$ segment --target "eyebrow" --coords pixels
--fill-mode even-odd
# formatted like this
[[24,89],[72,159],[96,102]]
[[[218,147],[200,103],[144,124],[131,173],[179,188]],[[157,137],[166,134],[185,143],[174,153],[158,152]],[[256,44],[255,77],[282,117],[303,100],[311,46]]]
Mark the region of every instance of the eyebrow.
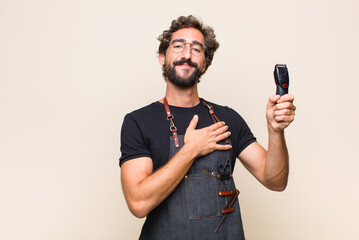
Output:
[[[186,42],[185,39],[175,39],[171,42],[173,43],[177,42],[181,42],[185,43]],[[194,40],[193,42],[192,40],[192,44],[197,44],[203,47],[204,47],[202,43],[198,41]]]

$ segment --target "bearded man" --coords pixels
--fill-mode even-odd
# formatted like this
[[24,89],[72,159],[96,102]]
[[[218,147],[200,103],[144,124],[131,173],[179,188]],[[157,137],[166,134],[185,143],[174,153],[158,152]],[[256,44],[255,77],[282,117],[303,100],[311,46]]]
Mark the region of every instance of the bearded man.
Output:
[[212,28],[204,25],[194,16],[182,16],[172,22],[171,26],[159,36],[159,62],[163,67],[163,75],[167,84],[165,97],[142,108],[127,114],[124,120],[121,132],[121,149],[122,155],[120,159],[122,188],[130,211],[138,218],[147,217],[140,235],[140,239],[172,239],[192,239],[197,240],[206,239],[245,239],[238,198],[239,192],[236,188],[232,175],[237,158],[256,179],[269,189],[282,192],[286,187],[288,178],[288,155],[283,130],[293,121],[296,108],[293,104],[294,96],[288,94],[283,96],[275,95],[269,97],[266,112],[268,131],[268,149],[266,150],[259,144],[243,118],[233,109],[215,104],[199,97],[198,86],[201,77],[211,64],[215,52],[219,46]]

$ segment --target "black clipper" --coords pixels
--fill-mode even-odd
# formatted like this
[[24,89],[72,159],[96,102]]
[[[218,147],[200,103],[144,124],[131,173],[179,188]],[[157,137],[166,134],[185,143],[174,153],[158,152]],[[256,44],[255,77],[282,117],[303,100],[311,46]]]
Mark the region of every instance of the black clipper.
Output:
[[289,82],[289,75],[287,67],[285,64],[277,64],[275,65],[274,74],[275,82],[277,87],[276,90],[276,94],[282,96],[286,94],[288,94]]

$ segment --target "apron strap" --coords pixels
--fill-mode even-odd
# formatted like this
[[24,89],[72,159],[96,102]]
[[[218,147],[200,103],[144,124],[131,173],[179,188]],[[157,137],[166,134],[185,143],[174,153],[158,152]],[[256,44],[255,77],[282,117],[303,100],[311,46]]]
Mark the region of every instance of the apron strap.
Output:
[[176,148],[179,148],[179,144],[178,140],[177,129],[173,122],[174,116],[171,114],[168,103],[165,97],[164,100],[164,105],[166,112],[168,122],[169,120],[170,122],[170,131],[171,131],[173,136],[174,142]]
[[[212,106],[208,104],[201,98],[200,99],[200,100],[202,104],[203,105],[208,108],[209,112],[209,114],[210,114],[212,118],[215,123],[220,122],[219,118],[214,114],[214,111]],[[229,143],[229,142],[227,138],[226,137],[225,141],[228,145]]]
[[[177,129],[173,122],[174,116],[171,114],[168,103],[166,99],[166,97],[164,97],[163,101],[167,117],[167,119],[170,123],[170,130],[172,133],[174,140],[174,141],[176,148],[179,148],[179,145],[177,133]],[[219,118],[214,114],[214,111],[212,106],[207,104],[201,97],[200,100],[201,104],[207,108],[208,108],[210,116],[211,116],[214,122],[215,123],[220,122]],[[226,137],[225,141],[228,145],[230,143]]]

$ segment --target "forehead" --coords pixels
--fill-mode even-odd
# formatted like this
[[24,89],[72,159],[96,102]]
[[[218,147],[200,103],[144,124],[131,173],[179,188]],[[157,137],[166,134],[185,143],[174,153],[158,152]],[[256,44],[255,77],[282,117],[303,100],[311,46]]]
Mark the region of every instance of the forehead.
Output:
[[176,39],[182,39],[186,41],[187,42],[192,42],[197,41],[203,44],[204,46],[204,37],[202,33],[198,30],[194,28],[183,28],[185,29],[181,29],[173,33],[171,40],[171,42]]

